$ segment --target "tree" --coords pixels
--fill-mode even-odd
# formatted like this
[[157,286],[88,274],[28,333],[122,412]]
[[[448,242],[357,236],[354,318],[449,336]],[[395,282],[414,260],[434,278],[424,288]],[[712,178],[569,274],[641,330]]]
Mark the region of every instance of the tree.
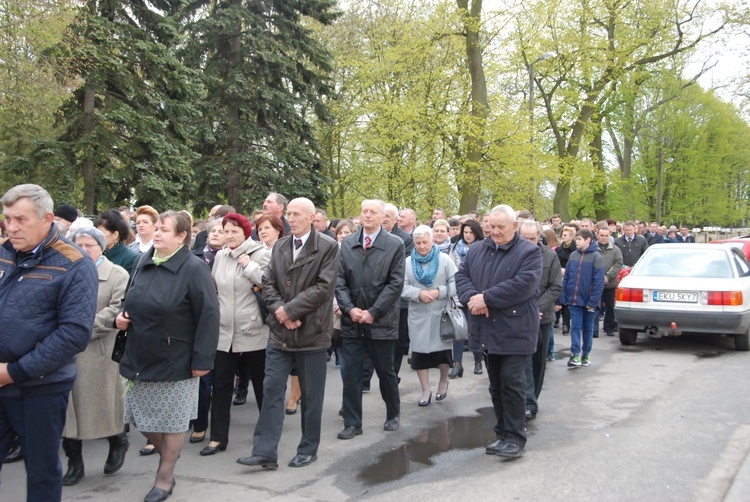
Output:
[[66,96],[66,90],[73,82],[59,82],[55,77],[55,69],[42,57],[43,51],[60,41],[63,31],[72,18],[72,2],[58,1],[7,0],[0,7],[0,109],[0,165],[3,171],[0,194],[15,184],[32,182],[44,185],[56,200],[68,200],[71,191],[75,191],[75,182],[68,172],[58,171],[54,177],[49,176],[49,170],[31,165],[25,156],[38,142],[54,138],[54,113]]
[[198,209],[209,207],[221,199],[238,209],[249,210],[264,199],[269,190],[291,196],[305,196],[322,205],[325,199],[327,182],[322,168],[318,144],[313,132],[313,122],[328,120],[324,97],[331,93],[328,81],[330,55],[313,35],[313,24],[328,25],[337,17],[334,0],[226,0],[212,1],[204,0],[193,4],[193,14],[197,19],[190,27],[191,43],[186,46],[183,56],[187,63],[200,69],[207,92],[200,104],[202,116],[196,136],[199,156],[193,167],[200,174],[195,202]]
[[582,2],[577,3],[564,0],[546,1],[529,3],[518,15],[516,45],[521,53],[533,60],[532,54],[550,53],[555,55],[541,65],[535,83],[545,108],[549,131],[553,138],[553,146],[558,158],[558,179],[552,208],[566,219],[569,215],[571,182],[576,175],[576,166],[591,170],[591,164],[580,163],[586,132],[596,114],[600,112],[617,83],[632,73],[654,71],[661,62],[693,50],[697,44],[721,31],[727,23],[726,11],[719,7],[718,14],[725,14],[720,23],[703,29],[707,17],[714,14],[701,9],[700,3],[662,0],[647,4],[635,3],[625,0]]
[[34,165],[46,164],[55,169],[72,169],[83,181],[83,209],[88,213],[95,213],[99,205],[112,206],[124,203],[151,204],[161,208],[185,205],[191,180],[190,120],[195,114],[192,104],[200,92],[196,73],[183,65],[174,55],[174,50],[184,39],[180,36],[182,0],[166,0],[145,4],[139,1],[89,0],[79,9],[75,20],[69,27],[63,40],[50,55],[60,68],[70,71],[82,81],[59,111],[59,125],[62,131],[56,140],[44,142],[28,155]]

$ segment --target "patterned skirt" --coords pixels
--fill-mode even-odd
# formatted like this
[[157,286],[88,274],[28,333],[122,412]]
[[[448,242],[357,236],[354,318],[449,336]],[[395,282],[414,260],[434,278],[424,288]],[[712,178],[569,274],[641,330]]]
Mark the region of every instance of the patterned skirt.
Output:
[[199,387],[199,377],[185,380],[162,382],[133,382],[126,391],[124,398],[124,423],[133,423],[140,432],[165,433],[178,433],[188,431],[190,420],[197,418]]

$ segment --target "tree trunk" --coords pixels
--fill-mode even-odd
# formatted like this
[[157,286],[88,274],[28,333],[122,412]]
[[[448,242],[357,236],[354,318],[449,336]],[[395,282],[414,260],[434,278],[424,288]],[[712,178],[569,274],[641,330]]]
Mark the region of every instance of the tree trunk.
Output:
[[487,97],[486,81],[483,66],[482,53],[479,38],[479,29],[481,22],[482,0],[472,0],[470,11],[468,7],[468,0],[457,0],[458,7],[464,16],[464,26],[466,34],[466,52],[471,80],[471,108],[472,126],[466,133],[466,156],[463,168],[463,173],[458,184],[460,202],[459,213],[464,214],[477,209],[481,179],[481,166],[485,143],[485,126],[489,108]]
[[[228,204],[238,211],[242,211],[242,197],[243,185],[241,173],[237,158],[241,150],[241,145],[238,144],[241,127],[240,112],[240,106],[238,101],[225,94],[224,102],[226,106],[228,134],[227,160],[226,189]],[[228,36],[228,50],[227,59],[228,63],[227,74],[240,64],[241,33],[242,25],[237,22],[231,26]],[[240,4],[241,0],[233,0],[232,5]]]
[[[83,190],[84,194],[83,207],[85,214],[94,215],[96,208],[96,191],[95,184],[96,180],[95,151],[84,152],[82,169],[83,171]],[[90,81],[87,81],[84,90],[84,111],[83,126],[86,134],[90,134],[93,128],[94,115],[95,109],[95,92],[93,86]]]

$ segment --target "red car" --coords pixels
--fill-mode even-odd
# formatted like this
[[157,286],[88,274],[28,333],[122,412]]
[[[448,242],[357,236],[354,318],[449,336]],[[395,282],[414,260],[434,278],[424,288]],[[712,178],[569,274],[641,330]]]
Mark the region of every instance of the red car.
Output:
[[750,262],[750,235],[727,239],[717,240],[712,241],[709,243],[714,244],[727,243],[740,250]]

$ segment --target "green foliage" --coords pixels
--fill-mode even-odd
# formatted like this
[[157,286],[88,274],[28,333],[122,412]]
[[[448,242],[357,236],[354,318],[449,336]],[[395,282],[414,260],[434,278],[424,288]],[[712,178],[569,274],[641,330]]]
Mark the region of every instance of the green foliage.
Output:
[[70,25],[63,40],[49,56],[58,64],[71,70],[83,81],[60,110],[59,121],[63,131],[56,142],[50,142],[46,148],[61,147],[66,160],[59,168],[70,167],[81,170],[84,180],[84,206],[88,212],[125,203],[150,204],[160,208],[183,207],[189,202],[185,196],[192,177],[190,166],[193,154],[190,150],[191,119],[197,115],[192,105],[201,92],[196,73],[182,64],[174,55],[175,48],[185,40],[179,35],[182,1],[160,2],[157,11],[139,2],[109,0],[89,3],[79,11],[74,23]]
[[312,121],[324,122],[328,119],[324,97],[332,93],[327,80],[331,56],[313,35],[313,26],[329,25],[336,17],[333,0],[302,0],[295,2],[280,0],[229,0],[195,4],[199,17],[188,29],[191,37],[183,52],[184,61],[200,68],[207,95],[198,104],[203,119],[197,124],[196,138],[199,157],[193,165],[197,173],[196,209],[208,208],[220,200],[247,211],[259,206],[269,191],[276,191],[289,197],[305,196],[322,205],[327,195],[327,180],[323,171],[317,139],[313,133]]

